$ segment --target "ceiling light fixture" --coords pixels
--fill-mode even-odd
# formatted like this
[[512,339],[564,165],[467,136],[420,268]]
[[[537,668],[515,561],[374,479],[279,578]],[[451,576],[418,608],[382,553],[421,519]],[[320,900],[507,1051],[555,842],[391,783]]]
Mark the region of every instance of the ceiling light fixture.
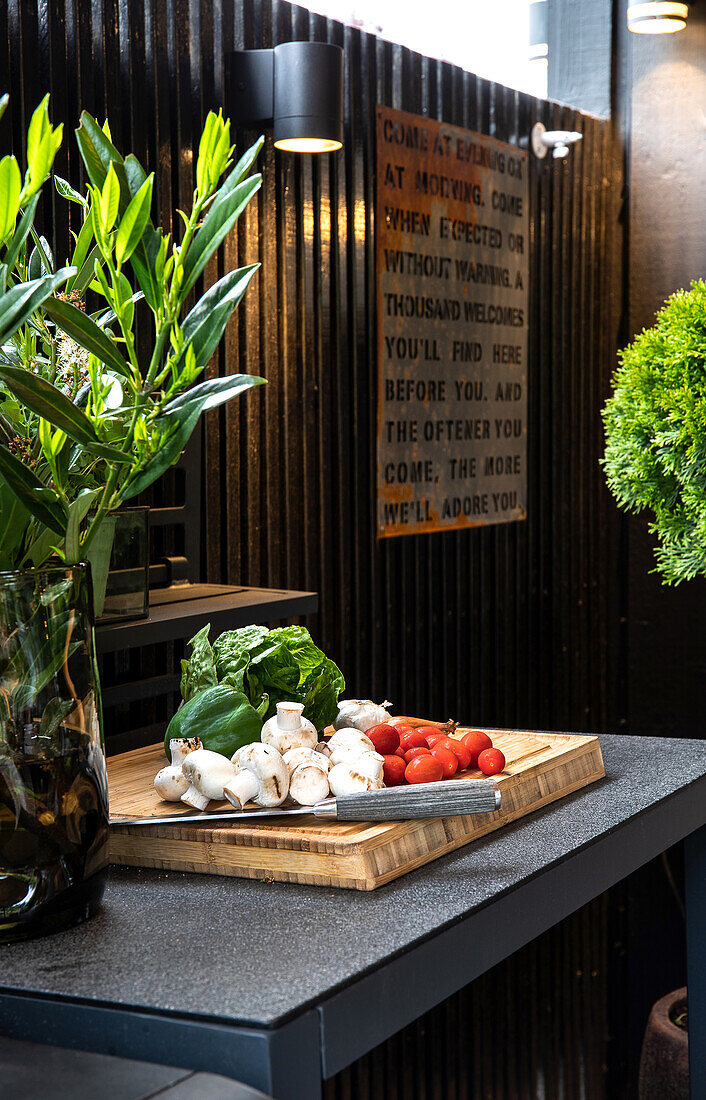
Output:
[[672,0],[649,0],[649,2],[642,2],[629,5],[627,11],[627,24],[630,31],[641,34],[653,34],[674,33],[685,28],[688,15],[688,4],[676,2]]
[[279,149],[303,153],[331,152],[341,148],[343,143],[343,50],[336,45],[314,42],[287,42],[268,50],[239,51],[229,55],[227,81],[231,117],[237,125],[251,125],[255,122],[273,121],[273,143]]

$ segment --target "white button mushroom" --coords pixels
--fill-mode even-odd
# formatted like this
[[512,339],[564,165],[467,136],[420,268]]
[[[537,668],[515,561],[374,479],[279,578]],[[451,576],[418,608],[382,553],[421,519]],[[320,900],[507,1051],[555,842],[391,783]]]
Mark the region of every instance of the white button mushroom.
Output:
[[190,782],[188,778],[184,776],[182,766],[170,766],[165,767],[158,772],[154,780],[154,788],[161,799],[173,802],[179,801],[189,788]]
[[308,762],[313,764],[321,768],[328,774],[330,763],[329,757],[324,755],[313,749],[305,748],[296,748],[287,751],[283,757],[285,763],[289,771],[290,775],[296,767],[303,763]]
[[289,795],[300,805],[311,806],[326,798],[330,794],[327,775],[329,768],[329,761],[327,757],[314,750],[306,748],[297,748],[286,751],[283,759],[289,771],[290,779]]
[[203,746],[200,739],[196,738],[176,738],[170,739],[170,752],[172,763],[159,771],[154,780],[155,789],[162,800],[169,801],[179,801],[188,790],[191,782],[183,773],[183,763],[187,756]]
[[295,702],[279,702],[277,706],[277,713],[275,717],[269,719],[263,726],[261,733],[261,742],[273,746],[281,754],[294,747],[305,747],[314,748],[318,739],[315,728],[311,722],[302,717],[303,705]]
[[354,760],[354,767],[356,771],[368,776],[372,779],[379,780],[383,779],[384,757],[375,751],[363,753]]
[[351,763],[343,762],[334,766],[329,774],[329,783],[332,793],[337,797],[369,790],[381,789],[385,785],[381,779],[374,779],[358,770],[355,761]]
[[328,746],[331,754],[338,749],[356,749],[361,752],[374,750],[374,745],[370,738],[364,733],[354,728],[345,728],[339,730],[333,734],[328,743]]
[[289,791],[290,795],[294,801],[303,806],[312,806],[328,797],[330,791],[327,773],[315,762],[302,762],[291,772]]
[[194,809],[204,810],[211,799],[221,801],[224,797],[224,785],[236,777],[237,773],[236,767],[224,755],[205,749],[198,749],[188,754],[182,767],[183,774],[189,779],[190,785],[186,793],[181,796],[181,800]]
[[264,807],[275,807],[281,804],[286,797],[289,789],[289,776],[287,768],[279,752],[272,746],[259,743],[253,743],[234,754],[237,758],[234,765],[236,773],[224,787],[224,796],[236,809],[241,809],[251,800]]

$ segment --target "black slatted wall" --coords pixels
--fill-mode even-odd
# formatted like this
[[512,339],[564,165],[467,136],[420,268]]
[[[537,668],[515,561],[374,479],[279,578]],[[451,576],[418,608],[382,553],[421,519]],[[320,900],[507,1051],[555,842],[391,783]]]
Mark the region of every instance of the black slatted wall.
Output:
[[[110,120],[114,142],[156,172],[162,223],[172,228],[191,191],[194,149],[207,108],[227,103],[223,58],[230,49],[268,46],[291,39],[328,40],[345,47],[347,123],[344,152],[319,158],[278,154],[269,140],[260,159],[264,187],[208,271],[207,282],[230,267],[259,259],[263,265],[210,371],[263,373],[270,384],[208,418],[204,434],[203,579],[320,591],[320,612],[308,625],[346,674],[351,694],[391,698],[399,711],[494,725],[601,731],[614,726],[618,621],[616,514],[600,479],[600,409],[614,361],[622,284],[620,224],[622,162],[610,124],[505,88],[276,0],[6,0],[0,7],[0,73],[12,96],[12,142],[16,148],[32,109],[46,90],[52,91],[52,117],[73,128],[82,107]],[[529,406],[529,499],[527,523],[375,542],[375,112],[376,102],[426,115],[521,145],[534,122],[583,132],[567,161],[532,163]],[[604,897],[329,1084],[330,1098],[595,1097],[603,1095],[608,1032],[608,903]],[[165,672],[174,653],[124,657],[131,678]],[[59,172],[77,183],[80,159],[70,138],[56,161]],[[66,212],[54,197],[41,214],[62,234]],[[238,134],[240,148],[257,135]]]

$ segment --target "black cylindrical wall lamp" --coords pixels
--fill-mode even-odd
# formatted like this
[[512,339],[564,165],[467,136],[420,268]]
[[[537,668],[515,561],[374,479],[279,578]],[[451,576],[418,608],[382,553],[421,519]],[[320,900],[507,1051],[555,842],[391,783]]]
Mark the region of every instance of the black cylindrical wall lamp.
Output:
[[228,61],[227,83],[230,115],[235,124],[250,125],[257,121],[273,121],[275,147],[285,150],[310,153],[334,151],[343,146],[343,49],[328,43],[295,41],[281,44],[270,50],[239,51],[230,55]]

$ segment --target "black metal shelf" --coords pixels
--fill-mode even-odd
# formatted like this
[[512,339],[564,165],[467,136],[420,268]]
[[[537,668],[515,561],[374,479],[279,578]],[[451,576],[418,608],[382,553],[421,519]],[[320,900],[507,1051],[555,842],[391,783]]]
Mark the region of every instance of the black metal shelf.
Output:
[[176,588],[152,591],[149,617],[145,619],[99,625],[96,630],[97,652],[106,653],[187,638],[197,632],[206,622],[210,622],[215,634],[256,622],[265,623],[314,613],[318,607],[318,594],[313,592],[213,585],[188,584]]

